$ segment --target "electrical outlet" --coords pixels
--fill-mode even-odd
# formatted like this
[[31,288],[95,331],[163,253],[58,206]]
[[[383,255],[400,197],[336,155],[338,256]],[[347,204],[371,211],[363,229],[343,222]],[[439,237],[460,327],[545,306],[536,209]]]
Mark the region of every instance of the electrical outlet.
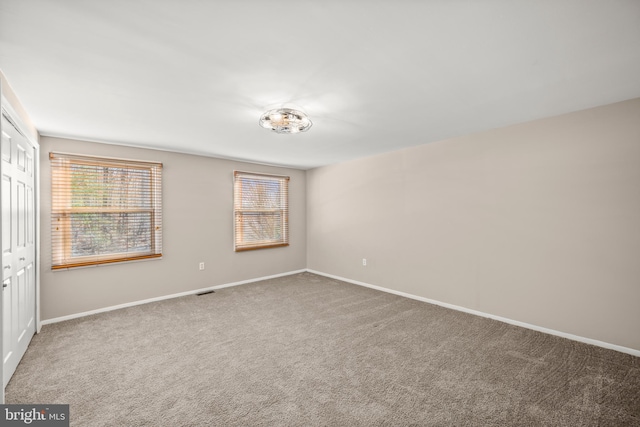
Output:
[[367,259],[365,258],[362,259],[362,264],[363,266],[367,266]]
[[199,270],[204,270],[205,268],[205,264],[204,262],[200,262],[199,265]]

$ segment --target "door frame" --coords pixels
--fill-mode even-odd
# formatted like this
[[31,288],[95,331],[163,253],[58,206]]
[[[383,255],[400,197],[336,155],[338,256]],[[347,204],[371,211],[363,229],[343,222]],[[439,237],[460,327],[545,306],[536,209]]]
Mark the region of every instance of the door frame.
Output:
[[[35,225],[34,229],[35,247],[35,258],[34,262],[35,274],[35,332],[39,333],[41,329],[40,310],[40,205],[40,146],[26,130],[27,128],[21,118],[16,112],[10,103],[5,97],[0,86],[0,115],[5,114],[9,119],[24,136],[34,149],[34,212]],[[0,398],[0,403],[4,404],[5,400],[4,387],[1,387]],[[4,369],[0,369],[0,382],[4,385]],[[3,316],[0,316],[0,329],[4,334]],[[0,307],[3,307],[4,292],[0,292]],[[3,355],[3,339],[0,339],[0,355]],[[2,130],[2,122],[0,119],[0,133]],[[2,231],[0,227],[0,243]]]

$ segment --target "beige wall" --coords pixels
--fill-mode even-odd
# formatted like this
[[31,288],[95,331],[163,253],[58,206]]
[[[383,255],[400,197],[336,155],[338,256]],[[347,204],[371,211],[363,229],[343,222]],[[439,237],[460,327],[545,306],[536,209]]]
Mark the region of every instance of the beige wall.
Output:
[[[640,309],[640,189],[640,98],[620,103],[308,171],[285,169],[174,153],[46,137],[41,137],[41,318],[45,320],[86,311],[228,283],[308,268],[555,330],[640,350]],[[50,189],[48,152],[59,151],[160,161],[164,163],[164,258],[158,260],[54,272],[50,271]],[[238,169],[291,175],[291,247],[238,253],[232,251],[232,171]],[[0,71],[3,94],[37,140],[37,132]],[[200,261],[207,263],[205,271],[197,270]]]
[[[41,315],[44,320],[126,303],[302,269],[306,267],[306,222],[305,171],[286,169],[197,156],[48,137],[41,137],[41,236],[42,264],[41,287]],[[51,201],[50,166],[48,156],[50,151],[55,151],[163,162],[163,259],[60,271],[51,271],[50,224]],[[290,218],[291,238],[289,247],[235,253],[233,249],[232,190],[232,174],[234,169],[290,175]],[[203,272],[198,269],[199,262],[205,262],[206,267]]]
[[[546,328],[640,350],[640,169],[640,98],[629,101],[399,151],[308,171],[307,192],[308,268]],[[368,266],[362,267],[362,258],[367,258]]]
[[0,90],[2,95],[8,102],[16,114],[18,114],[20,119],[26,128],[22,129],[29,134],[33,142],[38,142],[39,135],[31,120],[9,84],[1,70],[0,71]]

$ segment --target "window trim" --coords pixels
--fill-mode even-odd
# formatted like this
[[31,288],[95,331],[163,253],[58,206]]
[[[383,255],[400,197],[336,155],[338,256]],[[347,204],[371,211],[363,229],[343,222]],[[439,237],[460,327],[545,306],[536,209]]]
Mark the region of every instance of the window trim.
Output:
[[[124,159],[99,156],[83,155],[55,152],[50,152],[52,182],[51,195],[52,199],[51,212],[51,229],[52,237],[51,270],[57,270],[151,259],[162,258],[162,174],[163,164],[158,162]],[[67,165],[54,165],[54,161],[92,166],[102,166],[134,169],[149,170],[150,174],[149,182],[150,188],[150,208],[140,208],[88,207],[79,209],[70,207],[70,201],[66,199],[71,196],[71,191],[61,194],[56,192],[55,185],[71,181],[69,177],[55,177],[56,174],[67,174],[70,170]],[[70,218],[75,213],[134,213],[136,212],[149,212],[151,217],[150,242],[151,251],[125,252],[115,252],[95,255],[77,256],[72,255],[72,243]],[[62,237],[54,239],[54,233],[60,230],[54,224],[62,222]]]
[[[234,251],[239,252],[262,249],[285,247],[290,245],[289,240],[289,192],[288,188],[290,180],[289,176],[235,170],[233,182],[233,216],[234,226],[233,231]],[[284,186],[283,196],[285,197],[284,206],[280,208],[266,209],[245,209],[239,208],[238,197],[243,188],[239,183],[241,177],[254,177],[258,179],[263,178],[266,180],[277,181]],[[238,216],[242,216],[245,211],[262,212],[279,212],[282,217],[282,229],[283,237],[280,241],[271,240],[261,243],[243,244],[238,241],[238,237],[243,233],[237,229],[242,226],[242,222]]]

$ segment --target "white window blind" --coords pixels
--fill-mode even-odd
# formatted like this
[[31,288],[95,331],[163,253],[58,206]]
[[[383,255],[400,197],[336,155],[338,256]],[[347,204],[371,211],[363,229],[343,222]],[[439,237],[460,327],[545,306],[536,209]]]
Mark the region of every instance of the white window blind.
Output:
[[288,192],[289,176],[268,175],[246,172],[234,171],[234,219],[235,251],[239,251],[284,246],[289,246],[288,211]]
[[52,269],[58,269],[159,257],[162,255],[162,209],[161,205],[162,163],[147,162],[56,153],[50,153],[52,176]]

